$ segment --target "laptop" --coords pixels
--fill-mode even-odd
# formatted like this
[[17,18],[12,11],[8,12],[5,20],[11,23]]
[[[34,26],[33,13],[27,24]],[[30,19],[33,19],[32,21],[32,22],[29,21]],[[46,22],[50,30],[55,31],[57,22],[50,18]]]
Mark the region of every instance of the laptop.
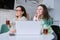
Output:
[[37,21],[19,21],[17,22],[16,23],[16,34],[40,34],[42,27],[41,22]]

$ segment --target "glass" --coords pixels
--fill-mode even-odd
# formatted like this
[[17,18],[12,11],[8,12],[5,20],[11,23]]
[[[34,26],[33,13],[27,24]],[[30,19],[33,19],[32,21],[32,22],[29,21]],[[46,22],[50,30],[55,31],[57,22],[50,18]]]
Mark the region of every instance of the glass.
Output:
[[9,25],[10,25],[10,20],[6,20],[6,24]]
[[43,25],[42,28],[42,33],[44,34],[48,34],[48,29],[47,25]]
[[15,36],[15,33],[13,29],[12,31],[10,31],[9,35],[11,36]]
[[15,26],[15,22],[12,22],[11,25],[11,27],[9,35],[11,36],[15,36],[16,34],[15,35],[16,31]]
[[48,34],[48,29],[43,29],[43,33],[45,34]]

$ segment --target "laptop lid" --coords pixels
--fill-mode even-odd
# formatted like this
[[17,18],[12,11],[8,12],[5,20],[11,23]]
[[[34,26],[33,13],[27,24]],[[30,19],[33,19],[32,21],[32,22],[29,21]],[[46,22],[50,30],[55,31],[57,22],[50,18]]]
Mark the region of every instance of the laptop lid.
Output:
[[41,22],[37,21],[38,22],[34,21],[18,21],[20,22],[16,22],[16,33],[19,34],[40,34],[42,27]]

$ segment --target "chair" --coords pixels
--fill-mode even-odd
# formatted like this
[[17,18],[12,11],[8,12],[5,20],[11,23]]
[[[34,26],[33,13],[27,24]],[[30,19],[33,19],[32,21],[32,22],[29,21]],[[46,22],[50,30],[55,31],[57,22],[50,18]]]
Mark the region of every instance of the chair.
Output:
[[9,30],[6,24],[2,24],[1,29],[1,34],[9,31]]
[[58,25],[51,25],[51,27],[57,36],[57,40],[60,40],[60,29]]

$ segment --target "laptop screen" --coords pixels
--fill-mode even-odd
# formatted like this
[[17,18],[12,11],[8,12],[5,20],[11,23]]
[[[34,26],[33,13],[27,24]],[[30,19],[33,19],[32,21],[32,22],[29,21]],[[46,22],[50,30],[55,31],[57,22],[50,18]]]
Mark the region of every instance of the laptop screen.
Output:
[[41,22],[37,21],[38,22],[34,21],[18,21],[20,22],[16,22],[16,33],[19,34],[40,34],[42,27]]

